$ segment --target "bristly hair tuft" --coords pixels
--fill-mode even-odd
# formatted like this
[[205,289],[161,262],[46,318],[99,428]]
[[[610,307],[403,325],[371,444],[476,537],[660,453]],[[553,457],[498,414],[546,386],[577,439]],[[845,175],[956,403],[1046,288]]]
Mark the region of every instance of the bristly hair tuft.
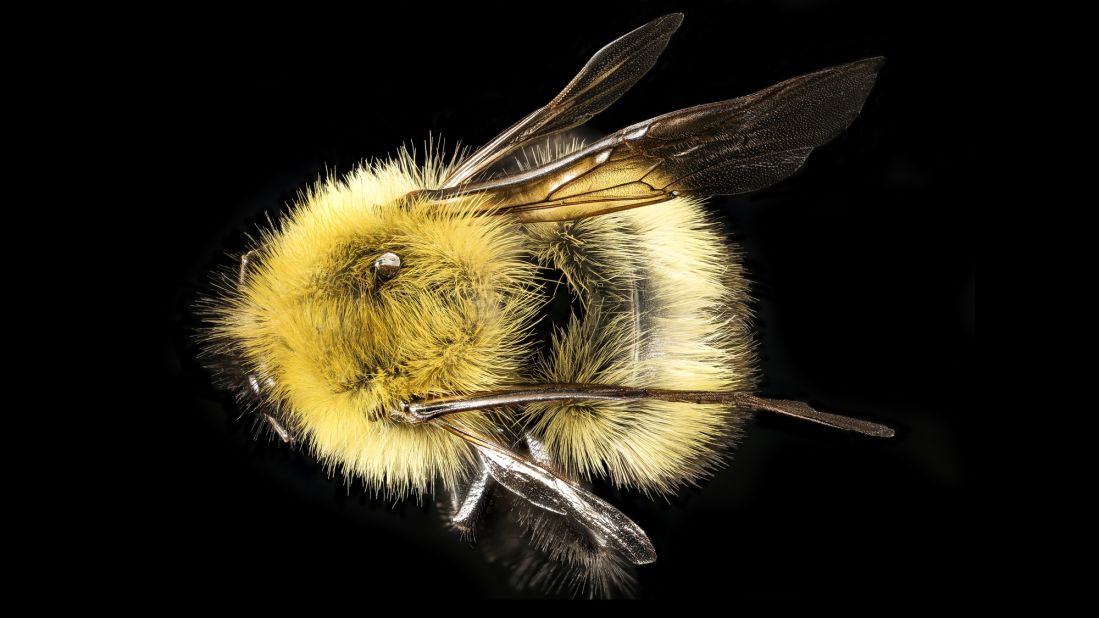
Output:
[[[455,159],[449,159],[429,140],[422,163],[410,147],[390,161],[365,164],[342,179],[326,178],[300,197],[289,213],[263,231],[251,250],[248,268],[223,276],[218,294],[200,307],[208,325],[202,336],[207,357],[236,361],[230,382],[252,379],[266,386],[262,402],[285,412],[285,422],[323,463],[349,478],[362,478],[369,488],[391,498],[430,492],[436,479],[451,488],[467,473],[473,458],[468,446],[436,426],[408,426],[388,420],[388,412],[413,397],[493,388],[512,381],[525,370],[529,349],[528,335],[542,301],[522,232],[503,218],[472,214],[481,205],[477,196],[445,212],[405,198],[411,191],[437,185]],[[378,276],[371,265],[386,251],[400,255],[401,267],[392,280]],[[492,436],[498,431],[488,415],[467,420],[469,426]]]

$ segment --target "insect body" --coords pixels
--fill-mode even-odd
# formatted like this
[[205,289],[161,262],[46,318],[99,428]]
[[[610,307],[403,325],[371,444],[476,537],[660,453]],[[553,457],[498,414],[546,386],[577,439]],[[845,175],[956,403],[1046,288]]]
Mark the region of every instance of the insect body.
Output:
[[[335,469],[395,498],[431,492],[437,484],[453,498],[452,523],[470,530],[493,485],[505,488],[535,546],[598,589],[619,579],[622,564],[655,561],[655,549],[640,527],[581,484],[596,477],[650,494],[667,494],[712,472],[752,410],[766,410],[880,437],[893,435],[885,426],[817,411],[802,403],[758,398],[746,285],[737,254],[699,203],[704,196],[747,192],[768,186],[797,171],[811,151],[843,131],[859,113],[883,60],[872,58],[797,77],[748,96],[678,111],[639,123],[586,145],[568,142],[567,133],[613,103],[653,65],[683,17],[671,14],[632,31],[600,50],[557,97],[469,156],[446,164],[437,156],[420,166],[407,154],[319,184],[249,251],[222,296],[207,303],[206,353],[281,439],[299,442]],[[542,347],[531,334],[551,301],[543,272],[556,272],[573,312]]]

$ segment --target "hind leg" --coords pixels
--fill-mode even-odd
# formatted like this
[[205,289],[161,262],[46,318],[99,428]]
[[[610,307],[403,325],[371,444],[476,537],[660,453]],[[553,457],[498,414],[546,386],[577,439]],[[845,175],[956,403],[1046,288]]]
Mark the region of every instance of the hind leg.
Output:
[[[450,523],[455,527],[465,532],[471,531],[494,483],[486,466],[482,463],[479,467],[477,474],[464,493],[455,494],[452,499]],[[526,434],[525,439],[531,458],[537,463],[553,470],[553,462],[551,456],[540,441],[532,435]]]

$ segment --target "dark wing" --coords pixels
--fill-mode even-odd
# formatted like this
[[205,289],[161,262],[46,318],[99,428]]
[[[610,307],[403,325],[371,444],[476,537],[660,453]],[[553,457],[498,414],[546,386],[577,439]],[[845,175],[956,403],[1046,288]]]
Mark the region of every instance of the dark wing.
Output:
[[622,36],[597,52],[566,87],[550,102],[521,120],[475,152],[450,173],[441,186],[445,189],[458,186],[469,181],[504,157],[534,140],[578,126],[610,106],[651,69],[682,21],[684,15],[677,13],[661,17]]
[[621,130],[573,154],[526,172],[450,189],[419,191],[414,197],[444,204],[472,193],[487,194],[486,208],[498,213],[511,213],[526,222],[576,219],[661,202],[680,195],[737,194],[761,189],[786,178],[802,165],[812,149],[834,139],[856,119],[885,59],[877,57],[837,66],[787,80],[748,96],[673,112]]

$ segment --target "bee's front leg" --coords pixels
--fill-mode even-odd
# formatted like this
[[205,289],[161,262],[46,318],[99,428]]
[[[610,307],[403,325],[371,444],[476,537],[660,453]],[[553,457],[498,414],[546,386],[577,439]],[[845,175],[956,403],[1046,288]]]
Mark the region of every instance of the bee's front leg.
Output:
[[[296,437],[276,416],[268,412],[262,412],[262,418],[283,443],[290,444],[296,444]],[[255,250],[249,250],[240,256],[237,283],[238,289],[243,288],[246,282],[255,254]],[[250,373],[246,377],[249,387],[259,401],[266,399],[265,388],[255,374]],[[274,385],[273,381],[268,377],[266,387],[269,388]]]

